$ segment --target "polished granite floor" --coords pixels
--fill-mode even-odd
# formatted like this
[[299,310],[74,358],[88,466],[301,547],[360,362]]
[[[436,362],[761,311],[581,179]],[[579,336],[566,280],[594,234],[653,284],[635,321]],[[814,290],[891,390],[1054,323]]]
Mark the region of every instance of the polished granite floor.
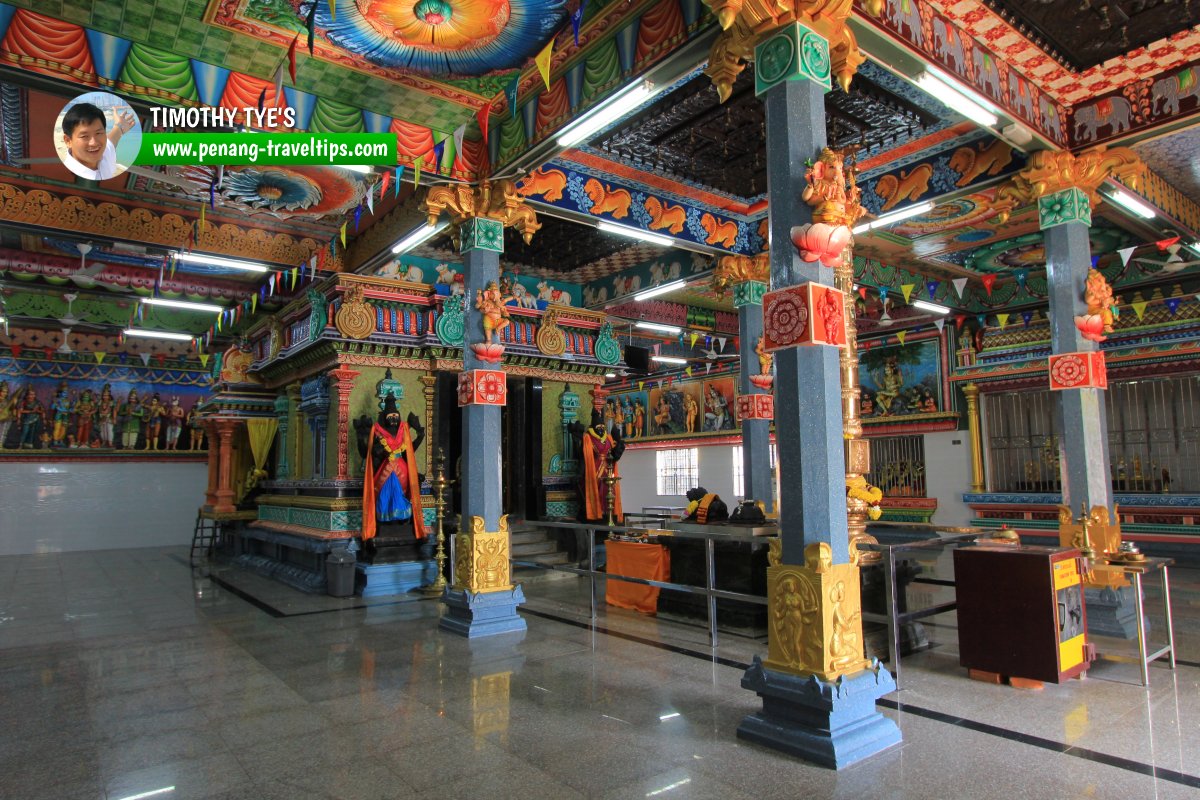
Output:
[[[757,707],[756,698],[738,685],[744,663],[766,646],[756,638],[725,634],[714,653],[703,628],[609,608],[590,625],[587,584],[578,579],[529,582],[526,635],[472,642],[437,631],[438,602],[418,599],[339,600],[301,596],[279,585],[226,569],[194,574],[182,548],[0,557],[0,797],[13,800],[236,798],[242,800],[333,798],[799,798],[1200,798],[1200,573],[1176,568],[1172,584],[1180,667],[1152,666],[1150,688],[1094,677],[1032,692],[969,681],[957,663],[952,615],[935,619],[928,629],[934,648],[904,660],[903,687],[880,705],[903,728],[904,744],[840,773],[819,768],[735,739],[737,723]],[[1108,677],[1136,681],[1136,667],[1120,665]]]

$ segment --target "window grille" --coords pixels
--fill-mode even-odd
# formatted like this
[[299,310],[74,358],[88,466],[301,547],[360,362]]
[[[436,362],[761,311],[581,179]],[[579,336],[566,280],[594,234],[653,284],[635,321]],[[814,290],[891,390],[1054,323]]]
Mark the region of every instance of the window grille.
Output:
[[924,437],[919,435],[893,437],[869,438],[871,471],[867,477],[869,482],[883,490],[884,495],[890,497],[926,497]]
[[665,496],[683,496],[690,489],[699,485],[698,474],[698,448],[656,450],[657,494]]
[[[737,445],[732,448],[734,497],[745,497],[744,480],[743,446]],[[773,471],[776,467],[776,447],[775,443],[771,443],[769,447],[770,467]]]

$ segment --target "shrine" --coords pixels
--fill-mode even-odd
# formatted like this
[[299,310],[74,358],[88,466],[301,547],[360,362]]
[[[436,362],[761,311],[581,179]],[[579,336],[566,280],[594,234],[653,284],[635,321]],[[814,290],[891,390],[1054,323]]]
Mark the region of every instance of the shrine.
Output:
[[[1200,786],[1194,738],[1200,666],[1200,10],[1187,1],[942,0],[480,0],[8,0],[0,3],[0,651],[13,745],[3,757],[13,798],[602,796],[1167,796]],[[33,753],[50,736],[67,746]]]

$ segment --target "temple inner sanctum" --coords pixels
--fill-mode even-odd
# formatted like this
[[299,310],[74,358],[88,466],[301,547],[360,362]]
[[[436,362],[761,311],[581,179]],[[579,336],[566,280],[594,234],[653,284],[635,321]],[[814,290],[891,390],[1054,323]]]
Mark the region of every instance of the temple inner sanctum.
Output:
[[0,797],[16,800],[390,800],[394,798],[1186,798],[1200,795],[1200,11],[1194,0],[416,0],[1,0],[0,5],[0,741]]

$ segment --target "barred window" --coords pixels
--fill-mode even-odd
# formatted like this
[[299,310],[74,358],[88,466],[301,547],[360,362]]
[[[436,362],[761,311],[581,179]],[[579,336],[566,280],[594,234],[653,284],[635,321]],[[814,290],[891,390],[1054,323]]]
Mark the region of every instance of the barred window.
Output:
[[698,486],[698,448],[686,448],[656,451],[657,494],[669,496],[683,496],[690,489]]
[[[735,497],[745,497],[745,491],[743,451],[743,446],[737,445],[732,448],[733,468],[733,477],[734,493]],[[770,469],[775,470],[777,462],[777,454],[776,445],[773,441],[769,446]]]

